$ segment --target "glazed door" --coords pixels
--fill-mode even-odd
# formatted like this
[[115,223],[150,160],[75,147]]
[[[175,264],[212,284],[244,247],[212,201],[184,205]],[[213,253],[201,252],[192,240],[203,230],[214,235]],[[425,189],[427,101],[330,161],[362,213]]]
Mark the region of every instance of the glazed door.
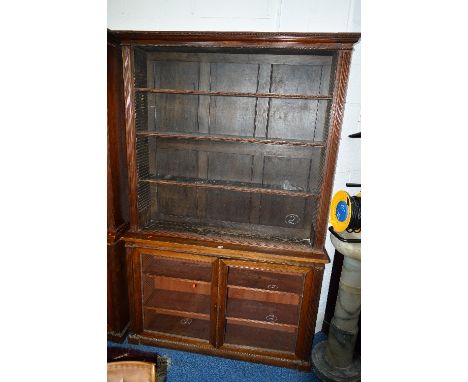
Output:
[[223,260],[220,264],[220,294],[218,299],[221,331],[218,337],[218,345],[227,346],[245,347],[289,353],[293,356],[302,357],[304,352],[304,344],[302,340],[297,341],[310,324],[305,313],[309,311],[309,301],[304,300],[304,286],[309,283],[313,275],[313,271],[304,267],[286,266],[239,261]]
[[140,295],[141,331],[150,336],[158,336],[165,335],[190,338],[203,341],[214,343],[215,328],[210,322],[215,322],[216,310],[215,304],[217,284],[214,269],[217,259],[201,256],[187,255],[163,251],[142,249],[137,251],[138,255],[141,291]]

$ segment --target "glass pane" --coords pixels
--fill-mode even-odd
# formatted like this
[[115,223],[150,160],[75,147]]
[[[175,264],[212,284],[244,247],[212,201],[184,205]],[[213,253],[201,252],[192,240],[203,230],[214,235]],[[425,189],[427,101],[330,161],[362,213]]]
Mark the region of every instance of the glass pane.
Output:
[[294,352],[296,343],[297,331],[289,332],[268,329],[236,324],[228,323],[226,327],[225,339],[224,343],[260,348],[277,350],[281,351]]
[[144,330],[160,332],[168,334],[197,338],[205,340],[209,340],[209,326],[211,303],[211,278],[212,270],[211,263],[200,262],[177,259],[146,254],[141,254],[142,284],[143,293],[142,297]]

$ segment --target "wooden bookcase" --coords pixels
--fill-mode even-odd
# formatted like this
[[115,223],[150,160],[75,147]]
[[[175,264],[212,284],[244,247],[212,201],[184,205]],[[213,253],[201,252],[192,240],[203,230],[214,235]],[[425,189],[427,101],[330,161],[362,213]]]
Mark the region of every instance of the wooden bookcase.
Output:
[[328,212],[341,127],[352,47],[359,39],[359,34],[238,33],[216,32],[138,32],[118,31],[112,33],[122,46],[124,104],[128,186],[130,229],[124,236],[127,252],[131,325],[129,342],[138,342],[302,369],[310,369],[310,353],[324,266],[329,260],[324,248]]

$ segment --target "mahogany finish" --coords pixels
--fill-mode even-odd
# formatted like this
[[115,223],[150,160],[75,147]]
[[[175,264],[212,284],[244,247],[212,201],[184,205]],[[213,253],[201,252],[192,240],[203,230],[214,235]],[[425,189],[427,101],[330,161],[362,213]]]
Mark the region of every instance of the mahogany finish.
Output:
[[294,304],[283,304],[267,302],[263,302],[256,300],[248,300],[239,298],[237,299],[231,296],[229,297],[228,308],[226,315],[229,317],[247,319],[258,321],[271,322],[276,322],[286,324],[296,325],[298,321],[298,307]]
[[328,96],[316,95],[315,96],[298,94],[286,94],[264,93],[249,93],[241,92],[243,93],[235,92],[220,92],[197,90],[199,91],[191,90],[161,89],[145,88],[135,88],[136,91],[153,93],[164,94],[182,94],[205,95],[225,96],[244,97],[273,98],[287,98],[294,99],[317,100],[323,100],[332,99]]
[[230,271],[228,282],[229,285],[234,285],[253,288],[269,290],[270,291],[282,291],[296,293],[301,293],[303,281],[301,276],[285,273],[269,272],[239,268],[235,268]]
[[326,153],[324,175],[324,180],[322,185],[317,222],[317,239],[315,243],[315,248],[320,248],[324,246],[328,219],[328,215],[337,158],[343,118],[346,93],[352,53],[351,51],[339,51],[337,55],[336,74],[334,86],[334,95],[330,118],[330,123],[329,138]]
[[108,111],[107,140],[107,326],[108,338],[115,341],[123,341],[128,330],[129,320],[127,286],[125,252],[124,243],[121,237],[128,227],[128,202],[126,158],[124,154],[125,136],[122,127],[124,123],[123,104],[122,63],[121,47],[112,35],[108,33],[107,54],[107,107]]
[[129,230],[125,234],[131,327],[128,341],[307,370],[311,367],[310,357],[324,266],[329,260],[324,248],[328,211],[339,143],[352,48],[361,36],[355,33],[159,32],[115,31],[111,36],[121,44],[123,101],[119,107],[121,131],[125,134],[128,181]]
[[265,32],[186,32],[179,31],[175,32],[143,31],[113,31],[114,36],[121,41],[122,44],[129,45],[135,44],[142,45],[175,45],[205,47],[257,47],[282,48],[292,47],[300,49],[331,50],[348,50],[352,49],[354,44],[358,42],[360,38],[360,33],[301,33],[281,32],[277,33]]
[[[185,250],[175,247],[172,252],[168,251],[169,242],[153,242],[150,246],[140,247],[138,243],[132,242],[130,236],[126,237],[129,268],[130,290],[132,325],[129,342],[150,344],[260,362],[303,369],[311,368],[308,356],[299,357],[298,354],[310,354],[314,324],[324,264],[301,266],[234,260],[227,259],[206,247],[203,255],[193,253],[189,245]],[[161,266],[161,272],[172,277],[158,276],[148,278],[149,265],[162,264],[161,258],[168,264],[178,262],[185,265],[179,268],[169,266],[169,272]],[[210,280],[205,272],[195,271],[192,280],[187,279],[187,269],[206,270],[206,264],[211,264],[211,281],[200,281],[196,279]],[[230,285],[229,276],[233,269],[233,283],[252,283],[254,287]],[[277,290],[269,290],[267,285],[279,285]],[[301,338],[301,334],[309,335],[311,341]],[[248,273],[239,278],[240,270],[244,270]],[[255,287],[262,286],[261,281],[266,281],[265,289]],[[155,283],[154,278],[162,278],[163,282]],[[298,289],[297,280],[301,280],[301,285]]]
[[123,239],[116,242],[107,243],[107,333],[108,339],[119,342],[123,341],[128,330],[129,324],[129,318],[128,303],[126,270],[125,257],[125,249]]

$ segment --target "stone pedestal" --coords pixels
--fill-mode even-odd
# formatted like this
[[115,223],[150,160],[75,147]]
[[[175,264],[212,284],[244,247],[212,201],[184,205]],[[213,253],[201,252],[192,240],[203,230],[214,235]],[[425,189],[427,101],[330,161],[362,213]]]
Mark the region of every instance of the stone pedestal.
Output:
[[[345,382],[351,382],[360,381],[360,359],[352,360],[357,336],[361,305],[360,278],[361,263],[360,258],[361,243],[345,243],[331,235],[332,242],[336,249],[344,255],[343,265],[334,316],[331,322],[328,340],[320,343],[313,349],[312,358],[315,372],[322,381]],[[360,238],[360,234],[343,232],[339,235],[345,238]]]

